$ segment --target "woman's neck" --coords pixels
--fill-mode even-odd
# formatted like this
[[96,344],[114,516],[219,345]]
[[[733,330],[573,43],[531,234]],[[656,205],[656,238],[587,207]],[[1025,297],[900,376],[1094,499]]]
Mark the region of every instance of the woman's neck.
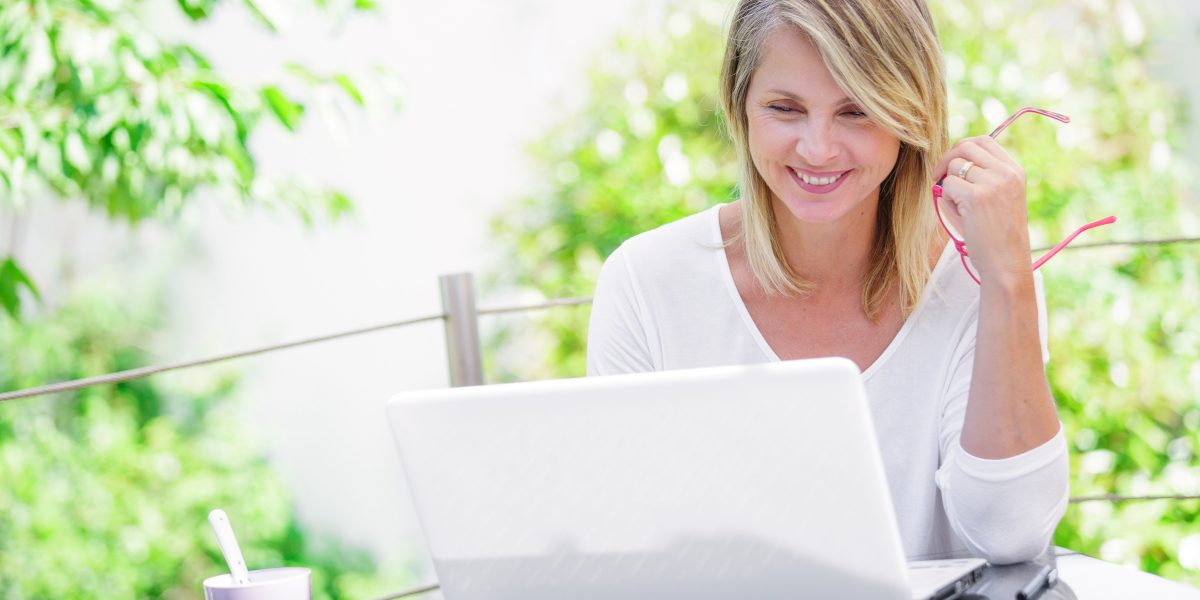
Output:
[[859,288],[871,264],[876,226],[878,195],[874,199],[864,202],[836,222],[816,224],[799,221],[779,200],[773,200],[772,204],[781,245],[789,266],[803,279],[816,284],[818,288]]

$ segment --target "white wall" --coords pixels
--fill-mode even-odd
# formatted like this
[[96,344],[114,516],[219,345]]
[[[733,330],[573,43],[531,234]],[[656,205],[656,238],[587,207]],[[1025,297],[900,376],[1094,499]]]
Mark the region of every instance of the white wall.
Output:
[[[298,136],[269,135],[255,141],[264,167],[346,187],[359,206],[352,222],[308,232],[276,216],[228,216],[212,210],[194,225],[201,258],[182,266],[172,292],[177,317],[168,354],[175,358],[438,312],[437,275],[460,270],[478,271],[489,263],[486,225],[493,214],[528,187],[532,175],[522,147],[563,114],[561,108],[581,92],[582,67],[637,11],[634,1],[466,0],[455,2],[393,2],[380,19],[355,17],[341,33],[330,36],[324,20],[298,17],[282,39],[264,35],[239,11],[230,10],[204,27],[196,40],[234,80],[258,81],[293,59],[320,70],[355,72],[374,62],[393,68],[405,86],[401,112],[353,118],[342,145],[316,122]],[[294,488],[302,518],[315,532],[336,532],[343,540],[369,547],[391,566],[422,550],[383,409],[385,398],[400,390],[446,386],[444,336],[438,323],[275,354],[244,363],[248,378],[242,390],[278,470]]]

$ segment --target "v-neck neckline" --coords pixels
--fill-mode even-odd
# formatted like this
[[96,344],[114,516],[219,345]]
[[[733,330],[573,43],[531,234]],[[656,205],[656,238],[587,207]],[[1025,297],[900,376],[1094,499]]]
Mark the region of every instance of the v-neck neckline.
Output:
[[[729,203],[724,203],[711,207],[711,223],[710,232],[718,250],[716,254],[716,266],[734,305],[749,333],[764,354],[773,362],[783,362],[779,356],[766,340],[750,313],[736,285],[732,272],[720,226],[720,209]],[[868,379],[883,366],[896,351],[912,328],[925,307],[935,279],[942,270],[952,254],[952,246],[949,242],[942,252],[918,303],[885,349],[862,374],[864,381]]]

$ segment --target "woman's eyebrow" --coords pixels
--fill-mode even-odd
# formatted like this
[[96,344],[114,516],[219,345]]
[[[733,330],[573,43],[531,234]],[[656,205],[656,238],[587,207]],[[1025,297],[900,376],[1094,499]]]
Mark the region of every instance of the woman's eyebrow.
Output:
[[[805,103],[804,98],[794,93],[785,90],[777,89],[770,89],[767,93],[781,95],[794,100],[798,102]],[[854,100],[848,97],[844,97],[836,102],[836,106],[842,106],[848,104],[857,104]]]

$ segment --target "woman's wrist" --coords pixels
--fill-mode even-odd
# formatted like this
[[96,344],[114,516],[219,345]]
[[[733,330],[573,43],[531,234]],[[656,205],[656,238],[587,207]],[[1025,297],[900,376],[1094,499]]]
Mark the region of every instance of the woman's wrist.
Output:
[[1027,265],[1023,268],[1015,267],[997,269],[981,278],[981,287],[985,290],[998,290],[1007,294],[1018,295],[1026,293],[1032,293],[1034,289],[1033,271],[1031,265]]

